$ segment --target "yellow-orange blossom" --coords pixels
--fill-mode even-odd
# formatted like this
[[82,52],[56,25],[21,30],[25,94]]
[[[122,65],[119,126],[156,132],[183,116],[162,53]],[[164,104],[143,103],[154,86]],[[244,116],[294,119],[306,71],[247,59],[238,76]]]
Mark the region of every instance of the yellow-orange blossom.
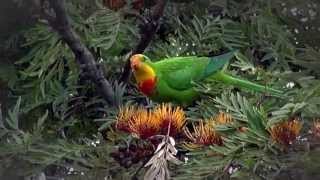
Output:
[[130,107],[122,108],[119,113],[117,117],[117,121],[116,125],[117,129],[135,134],[137,136],[143,139],[145,139],[155,135],[160,134],[166,135],[168,131],[170,125],[170,136],[174,136],[181,132],[186,122],[185,115],[184,111],[179,107],[174,107],[170,104],[163,104],[156,107],[154,111],[150,111],[145,109],[140,108]]

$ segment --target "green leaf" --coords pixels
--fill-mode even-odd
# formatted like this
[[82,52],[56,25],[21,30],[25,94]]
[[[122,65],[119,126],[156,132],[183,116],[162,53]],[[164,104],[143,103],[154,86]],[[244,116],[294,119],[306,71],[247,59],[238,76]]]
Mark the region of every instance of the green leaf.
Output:
[[90,27],[91,33],[91,37],[89,37],[89,39],[92,43],[90,44],[94,46],[94,47],[98,47],[103,49],[106,50],[110,49],[116,41],[118,36],[120,32],[121,22],[121,17],[119,13],[108,9],[101,9],[97,11],[87,19],[87,23]]
[[41,117],[38,119],[37,124],[37,129],[41,129],[44,123],[48,116],[48,110],[46,110],[45,114]]
[[21,101],[21,97],[19,97],[16,104],[14,108],[8,112],[9,117],[7,118],[6,119],[6,124],[7,124],[9,129],[15,130],[19,130],[19,117]]

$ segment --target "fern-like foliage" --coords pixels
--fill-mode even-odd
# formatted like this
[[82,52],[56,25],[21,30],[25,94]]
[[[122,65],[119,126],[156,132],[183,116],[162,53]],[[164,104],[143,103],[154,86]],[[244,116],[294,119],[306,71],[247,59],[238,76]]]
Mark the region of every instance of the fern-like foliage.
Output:
[[[55,94],[55,88],[57,85],[66,88],[78,86],[78,80],[84,76],[82,71],[77,62],[73,54],[65,43],[61,39],[58,34],[45,24],[39,24],[24,33],[25,41],[24,48],[30,48],[26,56],[15,63],[20,66],[20,80],[15,87],[19,87],[23,84],[24,88],[17,91],[20,93],[29,92],[24,95],[31,97],[31,102],[27,103],[33,107],[47,103],[54,100],[50,94]],[[81,35],[82,41],[90,48],[97,57],[97,64],[108,66],[114,67],[114,64],[103,61],[109,59],[114,54],[118,54],[129,45],[135,37],[135,29],[127,25],[129,21],[124,19],[120,12],[116,12],[106,9],[101,6],[97,7],[100,8],[87,18],[84,18],[79,11],[73,4],[68,4],[69,9],[72,10],[72,24],[77,32]],[[116,65],[122,62],[118,57]],[[75,94],[73,91],[68,94]]]
[[[40,170],[41,171],[54,164],[64,168],[73,167],[82,169],[82,171],[86,171],[92,168],[108,169],[108,166],[105,162],[106,155],[113,147],[101,145],[103,140],[100,136],[97,140],[91,140],[84,137],[80,140],[74,141],[58,137],[54,134],[45,131],[45,125],[48,118],[48,111],[36,120],[31,129],[27,130],[20,127],[21,121],[20,117],[22,112],[20,108],[21,102],[21,98],[19,98],[14,108],[10,110],[7,118],[0,117],[1,140],[0,157],[5,161],[10,163],[5,166],[1,165],[1,169],[6,168],[10,169],[19,163],[21,167],[25,168],[24,171],[19,172],[21,176],[32,174]],[[110,163],[114,163],[111,160]],[[105,174],[103,175],[107,176],[109,175]]]
[[[169,0],[157,32],[144,53],[155,60],[175,56],[213,56],[235,49],[239,50],[225,70],[230,74],[284,91],[285,98],[268,97],[263,94],[257,94],[209,80],[201,83],[193,83],[201,98],[189,107],[184,108],[187,119],[186,128],[200,119],[209,120],[222,112],[230,115],[233,119],[231,123],[214,125],[212,130],[219,135],[223,144],[203,146],[198,149],[185,148],[182,144],[189,143],[182,133],[174,139],[178,152],[172,151],[177,158],[186,162],[174,166],[163,161],[163,154],[152,159],[149,171],[144,166],[147,161],[142,160],[137,163],[137,153],[146,153],[145,146],[137,146],[141,141],[145,145],[147,140],[141,140],[128,133],[119,132],[115,125],[120,109],[109,105],[98,95],[97,90],[62,38],[41,19],[30,27],[8,39],[0,47],[1,54],[7,54],[0,64],[0,102],[5,94],[10,94],[9,100],[18,102],[14,105],[4,102],[5,106],[9,105],[9,111],[0,112],[0,161],[0,180],[2,173],[20,174],[24,177],[33,174],[47,175],[47,179],[131,179],[138,178],[147,172],[148,177],[155,177],[160,174],[167,175],[174,179],[273,179],[285,168],[290,167],[291,157],[295,158],[298,151],[305,151],[299,145],[308,148],[309,155],[318,144],[312,141],[315,137],[316,128],[314,120],[320,117],[319,54],[316,47],[297,46],[291,33],[287,30],[285,22],[274,7],[282,4],[274,1],[250,0],[243,1],[233,0],[210,1],[206,0]],[[73,28],[95,57],[97,67],[102,69],[115,90],[114,101],[122,105],[142,105],[147,109],[158,103],[152,102],[143,95],[130,83],[125,85],[117,81],[130,51],[138,44],[141,19],[151,15],[155,1],[145,1],[145,6],[137,11],[129,6],[138,1],[124,0],[127,4],[121,9],[111,10],[104,6],[105,1],[69,0],[66,6]],[[287,137],[287,131],[281,131],[286,125],[271,129],[294,118],[303,125],[301,137],[308,136],[306,143],[303,137],[294,142],[294,136],[285,148],[279,141],[283,137]],[[152,141],[151,145],[152,153],[159,143]],[[22,6],[28,3],[16,0]],[[108,4],[121,1],[108,0]],[[300,124],[296,125],[296,130],[300,131]]]
[[222,49],[236,49],[248,47],[248,40],[244,33],[242,30],[242,25],[233,21],[223,19],[219,17],[215,18],[209,16],[201,18],[194,16],[191,21],[185,22],[180,18],[176,18],[175,21],[176,27],[175,38],[169,38],[169,44],[155,44],[156,49],[154,50],[156,54],[163,53],[167,56],[206,55],[213,52],[218,52]]

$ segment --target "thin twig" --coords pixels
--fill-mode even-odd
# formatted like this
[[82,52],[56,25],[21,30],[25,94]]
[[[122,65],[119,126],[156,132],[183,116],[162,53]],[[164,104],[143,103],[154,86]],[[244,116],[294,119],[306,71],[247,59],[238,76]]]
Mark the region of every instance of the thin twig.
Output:
[[[87,72],[90,78],[95,84],[101,95],[109,104],[116,105],[113,99],[114,95],[114,92],[111,84],[104,76],[102,69],[97,66],[95,59],[93,55],[86,46],[82,43],[78,34],[74,30],[70,22],[69,17],[66,10],[66,5],[64,0],[47,0],[48,3],[48,7],[42,7],[42,13],[49,24],[61,37],[67,44],[74,54],[79,66],[84,68],[85,72]],[[53,10],[53,14],[51,14],[50,10]],[[46,3],[42,3],[43,6]]]
[[[139,42],[136,47],[132,50],[131,55],[136,54],[143,53],[144,51],[148,46],[156,33],[159,26],[160,19],[163,15],[164,10],[167,3],[167,0],[158,0],[152,11],[151,16],[146,18],[147,19],[146,23],[143,23],[140,27],[140,38]],[[130,63],[129,59],[130,55],[129,57],[126,61],[122,75],[120,79],[121,82],[128,82],[129,79],[131,74]]]

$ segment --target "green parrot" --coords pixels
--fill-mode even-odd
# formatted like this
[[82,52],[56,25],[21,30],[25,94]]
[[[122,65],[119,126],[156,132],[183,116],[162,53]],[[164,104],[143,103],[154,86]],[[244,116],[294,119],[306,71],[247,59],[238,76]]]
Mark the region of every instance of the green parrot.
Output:
[[233,85],[237,87],[240,87],[259,92],[268,93],[277,96],[281,96],[282,92],[281,91],[257,84],[231,76],[223,72],[223,68],[234,55],[236,51],[233,51],[222,55],[213,57],[199,57],[195,56],[167,58],[153,63],[147,56],[140,54],[131,55],[130,62],[131,68],[139,90],[151,99],[158,102],[173,102],[185,105],[189,105],[190,104],[199,97],[199,93],[193,89],[194,85],[192,82],[200,82],[208,78],[211,78],[222,83]]

